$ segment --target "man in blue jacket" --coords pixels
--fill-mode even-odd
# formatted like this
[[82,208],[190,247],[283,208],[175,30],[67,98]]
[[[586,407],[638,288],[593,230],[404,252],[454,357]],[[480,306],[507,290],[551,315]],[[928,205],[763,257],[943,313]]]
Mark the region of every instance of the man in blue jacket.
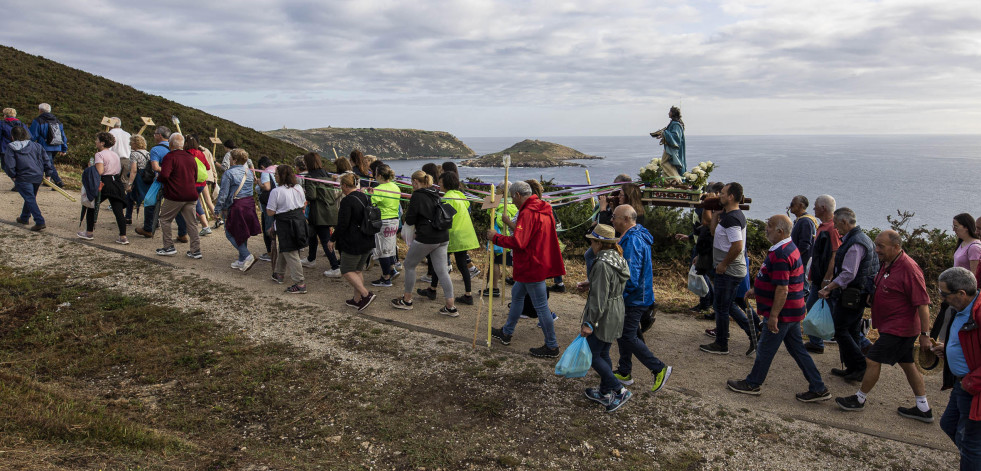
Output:
[[[51,113],[51,106],[46,103],[39,104],[39,116],[32,121],[29,132],[33,140],[42,146],[45,152],[50,169],[45,171],[45,175],[49,176],[53,183],[59,187],[63,187],[63,183],[54,165],[53,159],[55,155],[62,156],[68,151],[67,140],[62,123]],[[54,127],[52,130],[53,141],[49,141],[49,128]]]
[[654,302],[652,260],[653,237],[647,229],[636,224],[637,212],[632,206],[624,204],[615,208],[612,221],[616,231],[622,234],[619,243],[629,267],[630,277],[626,283],[623,295],[625,311],[625,317],[622,335],[617,341],[620,358],[615,376],[625,385],[633,384],[631,373],[632,367],[631,357],[636,356],[639,362],[652,371],[655,380],[651,390],[655,392],[664,386],[673,369],[654,356],[640,336],[640,318],[653,307]]
[[36,201],[36,196],[44,173],[50,169],[46,154],[40,145],[30,140],[30,135],[25,127],[21,126],[11,129],[11,142],[3,150],[2,156],[4,163],[4,169],[7,174],[15,183],[15,188],[20,194],[24,200],[21,216],[16,219],[19,224],[27,224],[30,216],[34,218],[36,224],[30,229],[35,232],[45,229],[45,222]]

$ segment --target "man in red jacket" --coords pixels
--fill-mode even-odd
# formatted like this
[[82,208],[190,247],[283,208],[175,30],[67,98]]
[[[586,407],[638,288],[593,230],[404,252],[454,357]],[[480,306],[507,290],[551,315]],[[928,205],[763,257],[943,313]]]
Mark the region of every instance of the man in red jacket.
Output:
[[942,389],[952,389],[947,407],[940,420],[940,427],[954,442],[961,454],[960,470],[981,470],[981,397],[979,393],[981,377],[981,305],[978,301],[977,283],[972,273],[965,268],[955,267],[946,270],[938,277],[938,288],[940,295],[950,306],[946,312],[942,312],[935,321],[932,333],[939,337],[939,341],[933,342],[932,352],[945,359]]
[[190,238],[190,250],[185,253],[190,258],[201,259],[202,255],[200,251],[200,237],[197,227],[197,221],[195,210],[198,199],[198,194],[195,187],[197,178],[197,162],[195,157],[184,149],[184,137],[178,133],[173,133],[169,139],[169,147],[171,151],[162,159],[161,170],[157,178],[162,185],[161,191],[164,198],[160,206],[159,219],[163,242],[163,248],[156,250],[157,255],[166,256],[174,256],[177,252],[173,244],[171,228],[171,223],[178,214],[182,215],[187,224]]
[[510,236],[501,235],[492,230],[487,230],[487,237],[497,246],[513,250],[513,276],[515,283],[512,289],[512,301],[507,321],[501,329],[492,329],[492,335],[505,345],[509,345],[516,325],[522,312],[526,295],[530,296],[545,338],[545,346],[529,349],[533,356],[551,358],[558,357],[559,351],[546,292],[545,279],[566,274],[559,247],[556,229],[556,222],[551,206],[534,195],[529,184],[519,181],[510,186],[510,193],[515,205],[519,208],[514,234]]

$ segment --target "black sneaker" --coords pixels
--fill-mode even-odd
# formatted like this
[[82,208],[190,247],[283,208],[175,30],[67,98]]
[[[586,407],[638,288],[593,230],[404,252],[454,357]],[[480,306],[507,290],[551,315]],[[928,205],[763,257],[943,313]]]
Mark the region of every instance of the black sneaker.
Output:
[[596,388],[588,388],[584,391],[585,397],[600,404],[607,406],[612,398],[612,394],[603,394]]
[[900,407],[896,410],[900,416],[920,421],[926,423],[932,423],[934,419],[931,409],[924,412],[919,410],[916,406],[910,408]]
[[839,397],[835,398],[835,401],[839,407],[841,409],[845,411],[855,411],[864,410],[865,404],[859,401],[857,395],[852,395],[847,397]]
[[530,354],[535,357],[544,358],[557,358],[559,355],[559,348],[548,348],[546,344],[541,347],[533,348],[529,349]]
[[458,317],[459,315],[458,309],[454,307],[453,308],[449,308],[445,306],[438,311],[439,314],[444,315],[450,317]]
[[754,354],[757,350],[757,347],[755,343],[751,343],[749,348],[746,352],[746,356],[750,356]]
[[478,295],[486,297],[489,293],[490,294],[494,297],[499,297],[501,296],[501,292],[499,288],[495,288],[492,290],[485,289],[478,292]]
[[866,369],[857,370],[848,374],[843,377],[846,381],[859,382],[863,382],[864,376]]
[[358,302],[357,309],[359,312],[365,310],[371,303],[376,297],[376,295],[369,291],[368,295],[364,297]]
[[404,310],[412,310],[413,306],[413,303],[404,299],[404,297],[400,297],[398,298],[392,299],[391,303],[394,308]]
[[844,377],[850,374],[851,372],[846,369],[833,368],[829,371],[832,375],[840,377]]
[[805,343],[805,348],[808,352],[816,354],[823,354],[825,350],[823,346],[819,346],[808,342],[809,343]]
[[275,282],[282,284],[284,283],[284,275],[282,274],[273,273],[270,278]]
[[720,355],[728,355],[730,351],[714,342],[710,344],[700,345],[699,349],[704,352]]
[[510,286],[513,286],[515,283],[514,279],[511,277],[506,277],[505,279],[505,283]]
[[549,291],[558,293],[562,293],[566,292],[566,288],[564,284],[565,283],[560,283],[550,286],[548,289]]
[[828,400],[832,397],[829,391],[826,388],[824,391],[815,393],[817,392],[808,391],[801,393],[796,393],[796,400],[803,402],[815,402]]
[[728,380],[727,385],[729,389],[735,392],[751,395],[761,395],[761,388],[758,386],[753,386],[744,380]]
[[350,307],[357,308],[358,306],[358,302],[353,298],[352,298],[345,301],[346,305]]
[[176,255],[177,252],[174,246],[169,246],[171,247],[157,249],[155,253],[159,256],[172,256]]
[[379,278],[379,279],[371,282],[371,285],[377,287],[391,287],[392,285],[391,279],[389,279]]
[[492,337],[497,339],[504,345],[508,345],[511,343],[512,335],[504,334],[502,329],[492,328],[491,333]]
[[286,289],[285,292],[289,294],[306,294],[307,290],[305,285],[294,284]]
[[461,304],[472,305],[474,304],[473,296],[471,295],[463,295],[455,298],[456,302]]
[[623,387],[619,393],[612,393],[609,402],[606,406],[606,412],[613,412],[618,409],[624,404],[632,397],[632,393],[628,390]]
[[193,251],[187,251],[186,254],[187,257],[195,259],[199,259],[204,258],[202,254],[199,249],[199,251],[191,252]]
[[417,294],[421,296],[425,297],[431,300],[435,300],[437,295],[436,291],[431,289],[425,288],[426,289],[421,288],[417,290]]

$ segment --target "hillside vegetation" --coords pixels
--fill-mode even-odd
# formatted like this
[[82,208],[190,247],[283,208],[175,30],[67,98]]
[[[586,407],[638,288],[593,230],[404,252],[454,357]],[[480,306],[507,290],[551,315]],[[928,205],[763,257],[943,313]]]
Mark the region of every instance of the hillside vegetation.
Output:
[[282,129],[265,132],[268,136],[272,136],[332,158],[335,151],[340,155],[346,155],[356,148],[366,153],[384,159],[465,158],[476,156],[475,152],[452,134],[444,132],[408,129],[368,128],[337,128],[330,127],[304,130],[292,129]]
[[484,155],[477,159],[465,161],[463,165],[473,167],[503,167],[503,157],[506,153],[511,155],[511,167],[544,167],[567,166],[583,166],[579,164],[565,161],[579,159],[601,159],[602,157],[588,155],[566,146],[546,141],[526,139],[498,152]]
[[[51,104],[53,112],[64,124],[69,143],[68,159],[62,161],[82,165],[95,153],[94,141],[96,133],[105,129],[100,123],[103,117],[120,117],[125,130],[135,134],[143,124],[139,117],[151,117],[156,125],[165,125],[176,131],[170,119],[173,114],[179,118],[182,132],[195,133],[209,149],[208,137],[213,136],[216,128],[221,139],[233,139],[237,145],[247,150],[252,156],[267,155],[277,161],[303,154],[305,150],[292,144],[265,135],[255,130],[155,95],[148,94],[129,86],[6,46],[0,46],[0,61],[3,65],[3,85],[0,106],[17,108],[19,119],[27,125],[36,117],[38,104],[44,102]],[[152,142],[152,129],[148,128],[142,135]],[[219,144],[217,152],[223,156],[225,149]]]

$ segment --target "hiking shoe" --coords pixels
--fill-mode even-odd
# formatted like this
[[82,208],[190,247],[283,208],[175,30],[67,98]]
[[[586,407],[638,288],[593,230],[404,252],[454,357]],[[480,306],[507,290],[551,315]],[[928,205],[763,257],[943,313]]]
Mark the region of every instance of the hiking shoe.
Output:
[[720,355],[728,355],[730,351],[714,342],[710,344],[700,345],[699,349],[704,352]]
[[307,259],[303,259],[302,261],[301,259],[301,266],[305,268],[311,268],[315,266],[315,262]]
[[394,280],[395,278],[401,274],[401,272],[397,270],[393,269],[390,276],[390,280]]
[[189,250],[185,253],[187,257],[195,259],[200,259],[204,257],[200,251],[200,250],[193,252]]
[[127,245],[131,242],[128,241],[128,239],[120,237],[120,238],[115,239],[114,242],[120,245]]
[[421,277],[418,280],[424,283],[431,283],[432,279],[433,278],[428,275],[425,275]]
[[30,231],[37,232],[38,232],[42,231],[46,229],[46,225],[44,224],[36,224],[30,228]]
[[469,269],[471,276],[472,277],[476,277],[480,275],[481,271],[477,266],[474,266]]
[[853,395],[846,397],[838,397],[834,399],[839,408],[845,411],[855,411],[864,410],[865,404],[859,401],[857,395]]
[[662,370],[654,374],[654,383],[652,387],[651,391],[655,393],[661,389],[668,380],[672,372],[673,367],[669,366],[665,366]]
[[214,227],[217,228],[218,228],[224,225],[225,224],[223,220],[224,219],[218,218],[215,222]]
[[566,288],[564,284],[565,283],[559,283],[548,287],[548,291],[559,293],[563,293],[566,292]]
[[371,303],[376,297],[376,295],[369,291],[368,295],[362,298],[358,303],[357,308],[359,312],[365,310]]
[[863,382],[864,376],[866,370],[863,369],[852,372],[848,374],[843,377],[846,381],[859,382]]
[[438,313],[449,317],[458,317],[459,315],[458,309],[456,307],[450,308],[449,308],[445,306],[439,310]]
[[242,269],[244,262],[236,260],[237,261],[232,262],[231,264],[231,268],[234,269],[242,270]]
[[270,278],[275,282],[282,284],[284,283],[284,275],[282,274],[273,273]]
[[503,329],[493,328],[492,327],[491,332],[492,337],[497,339],[504,345],[509,345],[512,339],[512,335],[504,334]]
[[530,354],[535,357],[544,358],[557,358],[559,355],[559,348],[550,348],[545,345],[541,346],[543,347],[538,347],[529,349]]
[[628,390],[623,387],[619,393],[612,393],[609,401],[606,406],[606,412],[613,412],[618,409],[624,404],[632,397],[632,393]]
[[306,294],[307,290],[305,285],[302,286],[298,284],[294,284],[286,289],[285,292],[289,294]]
[[805,343],[805,348],[808,352],[816,354],[823,354],[825,350],[823,346],[819,346],[808,342],[809,343]]
[[411,310],[413,307],[413,303],[404,299],[404,297],[400,297],[398,298],[392,299],[391,303],[393,308],[404,310]]
[[932,409],[925,411],[920,411],[915,405],[910,408],[899,407],[897,411],[900,416],[920,421],[926,423],[932,423],[934,420]]
[[811,402],[815,402],[828,400],[832,397],[829,391],[826,389],[821,392],[816,392],[808,391],[801,393],[796,393],[796,400],[807,403]]
[[513,277],[506,277],[505,280],[506,285],[513,286],[515,283]]
[[614,373],[615,378],[620,381],[623,386],[630,386],[635,382],[630,374],[623,375],[615,371]]
[[179,243],[187,243],[189,242],[189,238],[187,235],[183,235],[176,238],[175,241]]
[[417,289],[417,294],[421,296],[426,297],[431,300],[435,300],[437,295],[436,290],[425,288]]
[[134,232],[144,237],[145,238],[151,238],[153,237],[153,233],[146,230],[140,227],[134,229]]
[[27,219],[23,219],[18,217],[18,218],[15,219],[16,222],[20,224],[25,225],[29,223],[29,220]]
[[603,394],[596,388],[587,388],[584,392],[587,399],[597,402],[602,405],[607,406],[612,398],[612,393]]
[[346,305],[350,307],[357,308],[358,306],[358,302],[353,298],[345,301]]
[[377,287],[391,287],[392,285],[391,279],[388,279],[380,278],[376,280],[371,282],[371,285]]
[[455,302],[467,305],[472,305],[474,304],[474,300],[472,295],[468,295],[464,294],[466,295],[459,296],[455,298]]
[[212,230],[210,227],[206,226],[199,232],[199,236],[206,236],[212,234]]
[[711,328],[713,329],[705,329],[705,335],[711,338],[715,338],[717,334],[715,328]]
[[337,278],[341,277],[341,273],[339,268],[335,269],[333,269],[324,271],[323,274],[325,277],[332,278]]
[[271,262],[271,257],[268,253],[264,253],[258,257],[258,260],[267,262]]
[[761,395],[761,388],[758,386],[753,386],[744,380],[727,380],[727,387],[731,390],[735,392],[751,395]]
[[256,258],[250,253],[246,259],[242,262],[241,271],[246,272],[252,268],[256,260]]
[[478,295],[481,296],[485,297],[489,295],[491,295],[494,297],[499,297],[501,296],[501,292],[499,288],[494,288],[493,290],[485,289],[478,292]]
[[176,255],[177,251],[176,251],[175,247],[171,246],[170,247],[157,249],[155,253],[159,256],[172,256]]
[[80,231],[76,233],[77,237],[84,240],[92,240],[95,238],[91,235],[88,235],[85,231]]

